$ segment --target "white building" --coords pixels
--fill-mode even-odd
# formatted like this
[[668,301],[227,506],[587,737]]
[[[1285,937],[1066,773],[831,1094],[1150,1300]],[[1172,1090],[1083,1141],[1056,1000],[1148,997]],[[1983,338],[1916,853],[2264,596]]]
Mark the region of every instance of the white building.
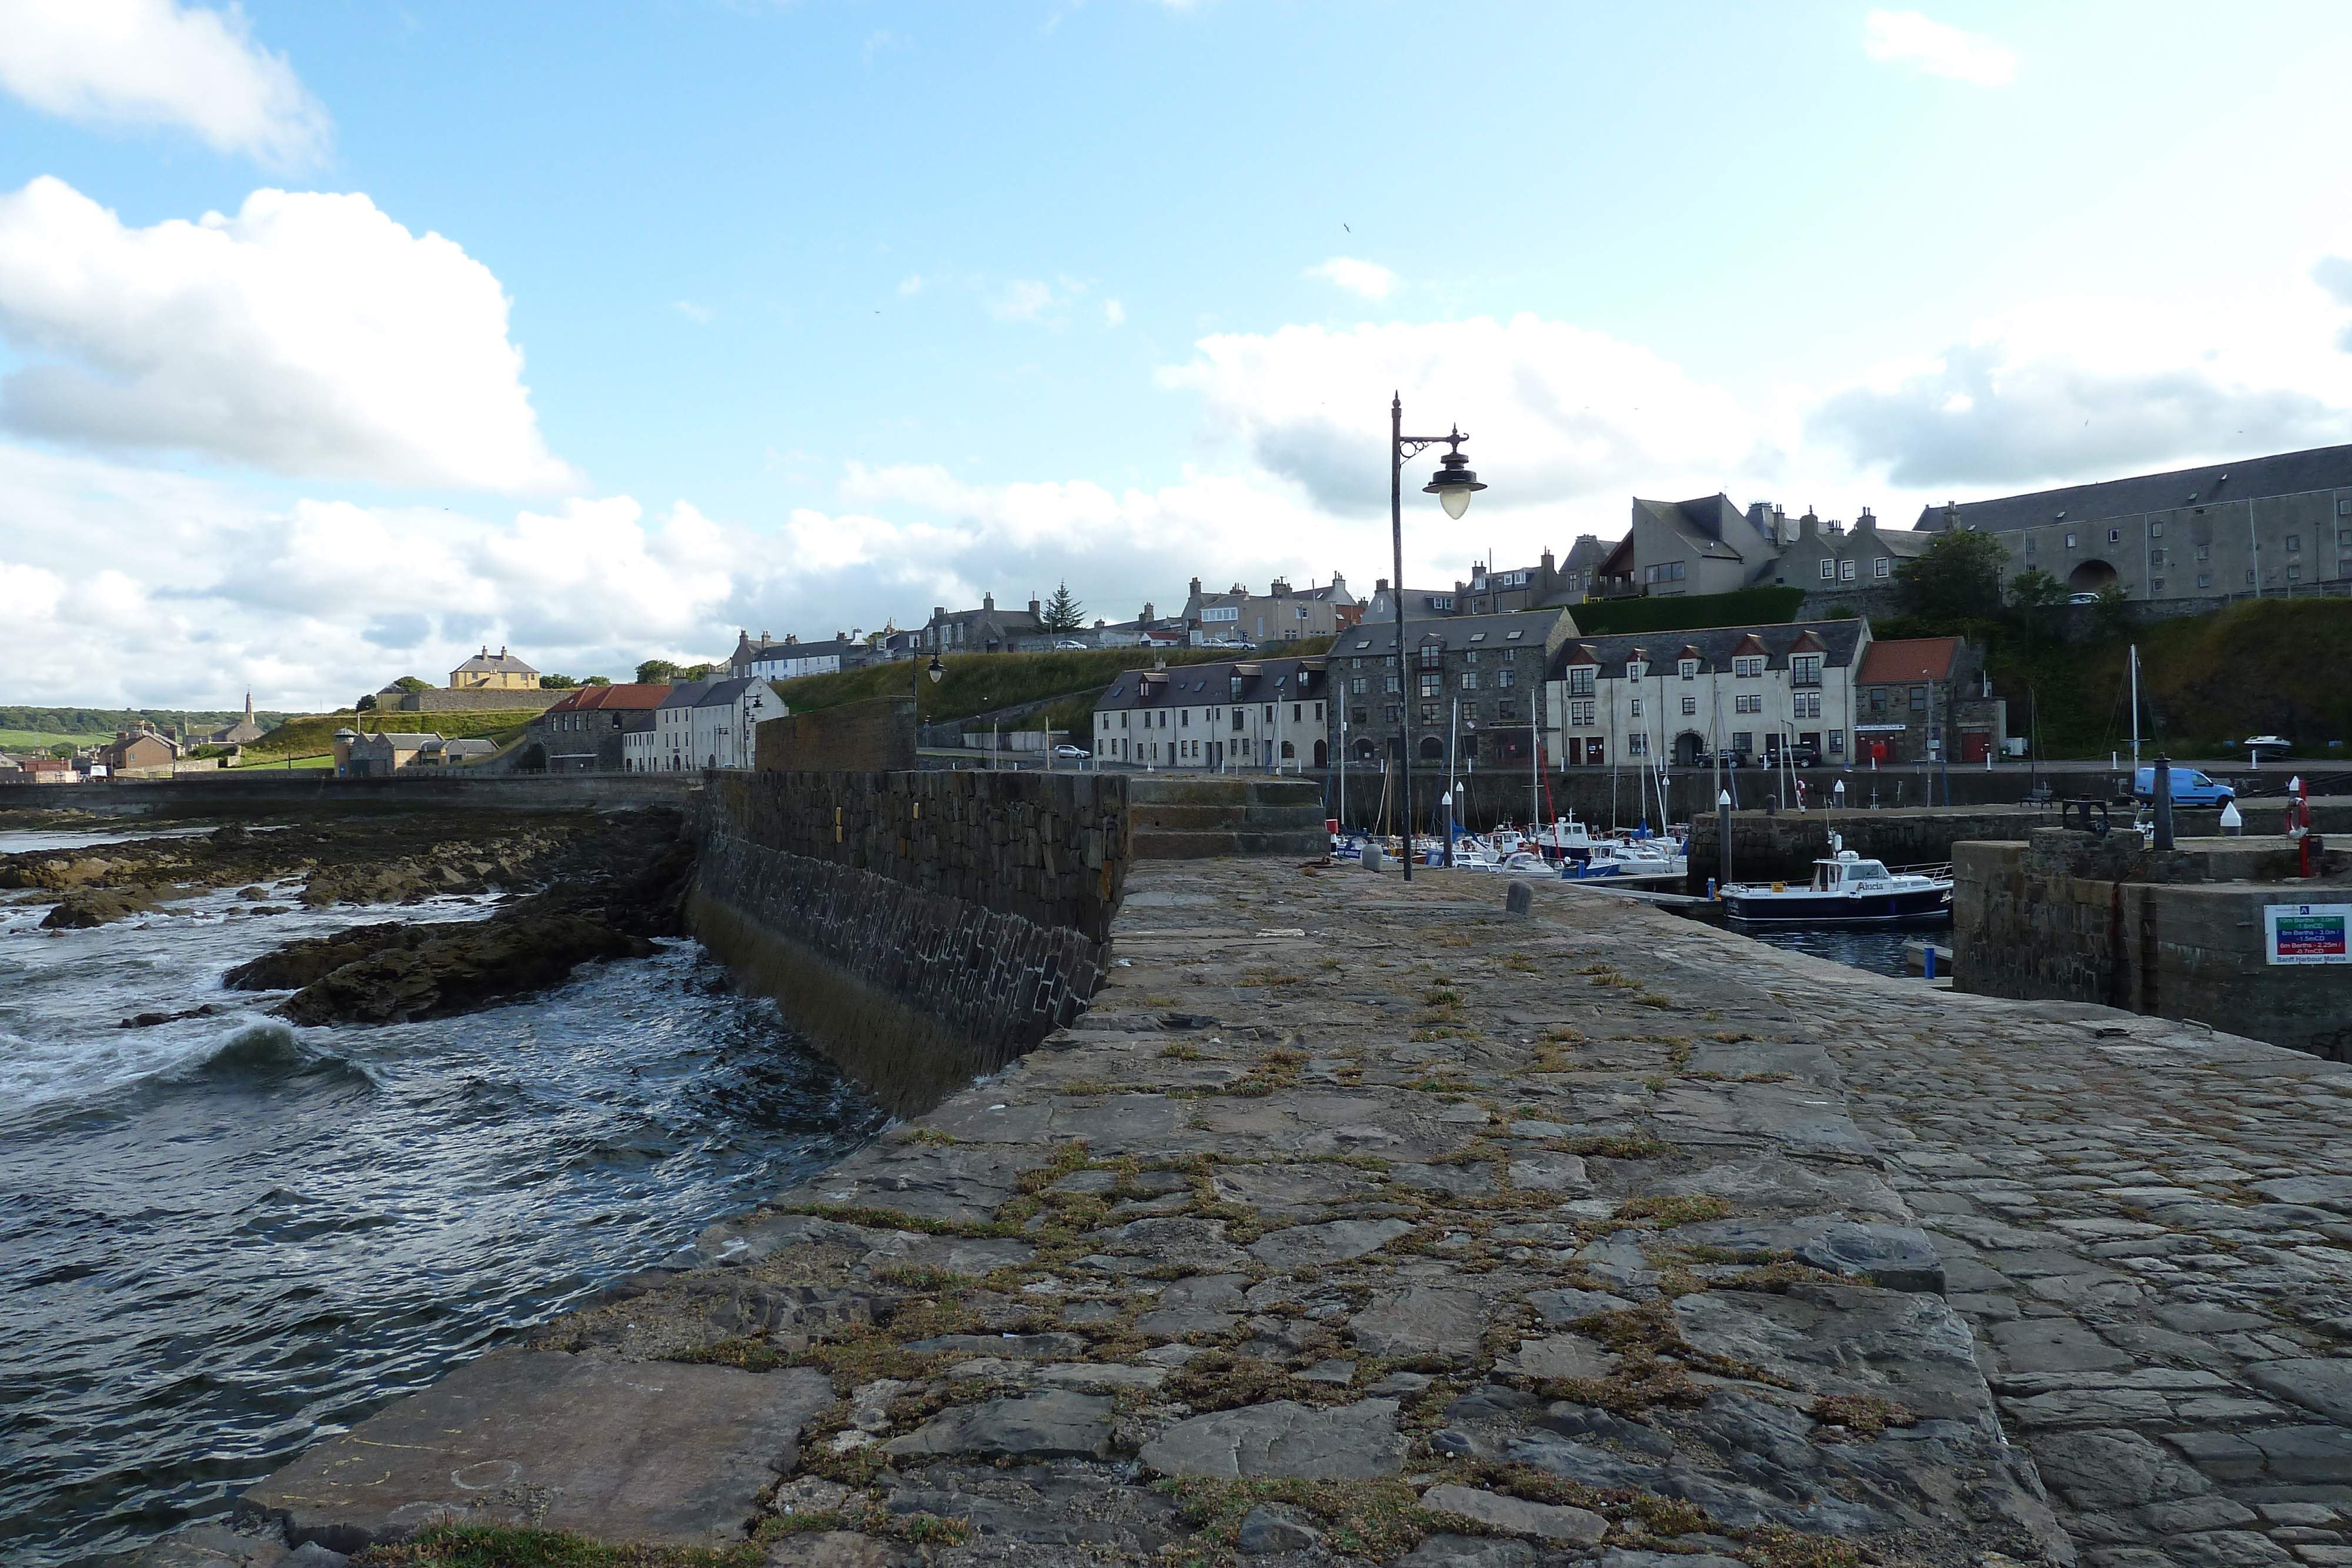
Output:
[[1329,700],[1325,657],[1234,661],[1124,672],[1106,691],[1094,711],[1094,756],[1097,761],[1215,772],[1271,772],[1325,767],[1328,762]]
[[1797,747],[1811,747],[1825,766],[1849,762],[1856,715],[1854,677],[1871,640],[1867,621],[1843,620],[1568,639],[1555,657],[1547,684],[1547,745],[1560,766],[1644,765],[1662,758],[1678,766],[1692,766],[1704,755],[1763,758]]

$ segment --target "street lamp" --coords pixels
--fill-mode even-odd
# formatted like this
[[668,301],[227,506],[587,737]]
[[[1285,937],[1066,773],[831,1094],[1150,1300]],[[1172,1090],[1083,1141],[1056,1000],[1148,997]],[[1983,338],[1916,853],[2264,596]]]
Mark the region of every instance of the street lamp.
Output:
[[1399,764],[1405,827],[1402,874],[1409,883],[1412,870],[1412,834],[1413,817],[1410,719],[1411,690],[1407,660],[1402,541],[1402,470],[1404,460],[1442,441],[1451,448],[1423,493],[1436,495],[1450,518],[1461,519],[1474,493],[1485,488],[1458,449],[1466,438],[1455,425],[1447,437],[1405,437],[1402,433],[1402,394],[1391,394],[1391,503],[1394,611],[1399,708]]

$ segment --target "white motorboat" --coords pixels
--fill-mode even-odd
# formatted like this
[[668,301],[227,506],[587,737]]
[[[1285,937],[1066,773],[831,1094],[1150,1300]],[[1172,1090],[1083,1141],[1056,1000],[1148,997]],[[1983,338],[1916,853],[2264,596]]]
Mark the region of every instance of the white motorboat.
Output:
[[1816,861],[1811,885],[1793,888],[1783,883],[1729,883],[1718,891],[1729,919],[1741,922],[1844,925],[1948,925],[1952,917],[1952,878],[1948,866],[1889,869],[1881,861],[1860,858],[1855,852],[1840,849]]

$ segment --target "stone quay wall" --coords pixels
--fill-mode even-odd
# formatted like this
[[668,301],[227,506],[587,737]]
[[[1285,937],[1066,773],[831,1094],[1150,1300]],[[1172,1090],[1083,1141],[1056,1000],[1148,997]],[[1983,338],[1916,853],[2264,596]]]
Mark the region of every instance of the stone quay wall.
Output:
[[2330,852],[2322,878],[2297,879],[2294,841],[2281,837],[2180,839],[2169,854],[2147,850],[2136,832],[2095,838],[2080,831],[2042,827],[2023,841],[1963,843],[1955,848],[1954,986],[1979,995],[2095,1002],[2138,1013],[2196,1021],[2335,1061],[2352,1060],[2352,966],[2270,966],[2263,954],[2266,904],[2352,902],[2352,853]]
[[572,695],[573,689],[473,688],[459,689],[432,688],[403,695],[395,705],[381,704],[381,712],[425,713],[544,710]]
[[142,779],[77,786],[63,794],[52,789],[0,790],[0,825],[15,811],[71,810],[97,815],[171,820],[188,818],[258,818],[290,810],[545,811],[579,809],[623,810],[649,805],[689,807],[704,783],[699,774],[588,774],[566,776],[490,775],[472,770],[429,770],[380,778],[338,777],[327,769],[256,768],[180,774],[170,779]]
[[775,997],[786,1019],[896,1110],[919,1111],[975,1075],[997,1069],[1081,1014],[1101,983],[1112,919],[1132,860],[1227,854],[1320,854],[1325,842],[1314,789],[1289,781],[1168,780],[1113,775],[961,771],[851,772],[709,773],[699,821],[701,852],[690,913],[695,933],[751,989]]

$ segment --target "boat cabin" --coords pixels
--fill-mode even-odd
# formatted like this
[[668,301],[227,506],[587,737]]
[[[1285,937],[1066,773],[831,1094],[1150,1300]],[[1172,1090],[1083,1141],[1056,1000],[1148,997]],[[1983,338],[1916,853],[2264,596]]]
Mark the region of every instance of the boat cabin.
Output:
[[1886,883],[1890,875],[1881,861],[1861,859],[1853,851],[1840,851],[1834,857],[1816,860],[1812,890],[1818,892],[1839,893]]

